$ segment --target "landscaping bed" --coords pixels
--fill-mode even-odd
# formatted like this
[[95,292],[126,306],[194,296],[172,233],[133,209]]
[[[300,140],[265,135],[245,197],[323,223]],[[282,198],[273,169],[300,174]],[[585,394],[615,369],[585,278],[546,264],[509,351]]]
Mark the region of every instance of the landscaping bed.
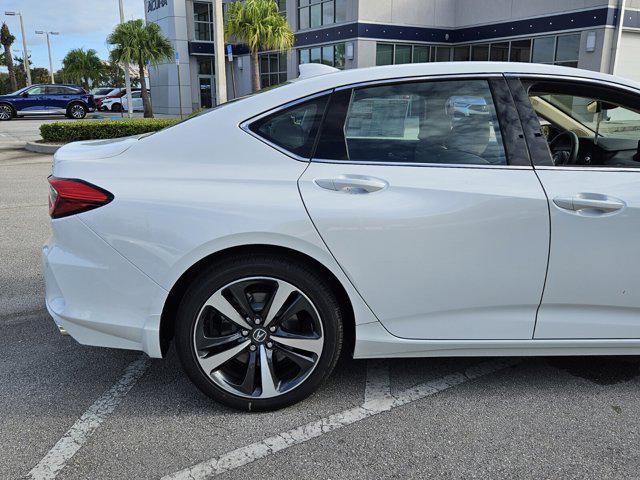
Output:
[[58,122],[40,125],[40,132],[43,143],[64,143],[76,141],[87,140],[107,139],[137,135],[154,132],[173,125],[180,121],[177,119],[125,119],[121,120],[88,120],[72,122]]

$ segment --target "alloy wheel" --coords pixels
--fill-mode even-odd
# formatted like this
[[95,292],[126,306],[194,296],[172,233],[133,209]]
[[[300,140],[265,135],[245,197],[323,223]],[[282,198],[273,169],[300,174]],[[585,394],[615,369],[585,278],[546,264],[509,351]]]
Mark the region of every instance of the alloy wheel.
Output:
[[282,280],[269,277],[250,277],[230,283],[215,292],[205,303],[198,314],[193,335],[194,348],[199,366],[217,386],[232,394],[247,398],[266,399],[286,394],[304,382],[314,370],[322,353],[324,341],[322,325],[317,309],[306,295],[294,286]]
[[80,119],[84,117],[85,115],[85,111],[83,106],[78,104],[71,106],[71,116],[76,119]]
[[0,105],[0,120],[7,120],[11,119],[12,115],[12,111],[10,107],[6,105],[2,105],[1,107]]

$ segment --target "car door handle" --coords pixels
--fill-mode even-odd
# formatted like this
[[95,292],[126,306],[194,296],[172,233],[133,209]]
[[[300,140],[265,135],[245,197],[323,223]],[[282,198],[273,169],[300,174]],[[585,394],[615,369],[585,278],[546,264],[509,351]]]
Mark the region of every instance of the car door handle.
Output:
[[356,194],[360,194],[371,193],[382,190],[388,186],[387,182],[378,178],[350,175],[339,176],[339,177],[324,179],[315,179],[313,183],[324,189],[343,193]]
[[625,202],[619,199],[605,195],[589,193],[582,193],[572,196],[560,196],[553,199],[554,203],[561,209],[568,210],[586,216],[595,216],[609,214],[617,212],[621,210],[626,206]]

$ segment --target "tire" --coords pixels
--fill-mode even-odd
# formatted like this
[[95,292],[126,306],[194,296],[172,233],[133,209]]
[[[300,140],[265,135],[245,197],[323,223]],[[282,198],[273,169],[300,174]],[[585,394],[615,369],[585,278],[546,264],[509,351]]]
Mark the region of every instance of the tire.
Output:
[[0,121],[7,121],[12,119],[14,115],[14,114],[13,110],[11,106],[6,104],[0,104]]
[[73,119],[77,119],[76,120],[85,118],[87,113],[87,108],[83,105],[79,103],[72,103],[67,109],[66,117]]
[[[233,408],[249,411],[277,410],[303,400],[317,390],[334,368],[342,350],[343,336],[342,314],[336,296],[321,275],[308,265],[272,254],[257,254],[230,257],[209,267],[195,278],[185,294],[178,309],[175,325],[175,340],[177,352],[186,374],[201,391],[216,401]],[[253,310],[246,318],[240,303]],[[272,305],[283,305],[275,313],[270,315]],[[223,316],[218,308],[224,309],[230,307]],[[245,321],[245,328],[236,322]],[[225,298],[237,303],[233,306]],[[278,300],[278,290],[283,300]],[[270,367],[263,370],[262,364]]]
[[121,112],[122,110],[122,104],[118,103],[114,103],[111,108],[111,111],[114,112]]

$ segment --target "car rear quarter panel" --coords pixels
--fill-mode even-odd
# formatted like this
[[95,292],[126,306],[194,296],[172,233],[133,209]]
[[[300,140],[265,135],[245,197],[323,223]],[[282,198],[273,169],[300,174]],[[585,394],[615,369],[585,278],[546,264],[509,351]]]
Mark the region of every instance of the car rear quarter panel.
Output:
[[[81,178],[112,192],[116,198],[109,205],[80,215],[83,222],[113,248],[166,290],[170,290],[183,273],[200,260],[212,254],[234,246],[263,244],[287,247],[310,256],[329,268],[342,283],[351,299],[358,323],[377,321],[345,276],[323,243],[308,215],[301,200],[297,182],[308,164],[286,156],[240,129],[235,119],[223,116],[219,119],[198,118],[142,140],[119,156],[96,160],[58,161],[54,169],[56,176]],[[152,307],[156,313],[162,312],[163,299]]]

